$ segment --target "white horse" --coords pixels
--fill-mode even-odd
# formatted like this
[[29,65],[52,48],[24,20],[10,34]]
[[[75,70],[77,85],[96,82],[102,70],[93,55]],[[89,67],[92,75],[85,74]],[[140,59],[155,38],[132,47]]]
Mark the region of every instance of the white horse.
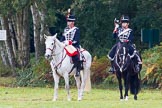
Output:
[[70,93],[69,88],[70,90],[69,83],[69,75],[74,75],[74,79],[75,78],[78,91],[78,100],[82,100],[84,90],[86,83],[88,77],[90,77],[90,70],[92,58],[89,52],[85,50],[81,52],[84,56],[85,60],[83,63],[83,70],[80,71],[80,75],[79,77],[75,77],[76,69],[72,69],[74,70],[71,72],[70,72],[73,66],[73,64],[71,62],[71,57],[67,55],[65,49],[64,50],[65,45],[56,38],[57,34],[53,35],[55,36],[44,36],[45,38],[45,43],[46,47],[45,58],[48,59],[52,56],[52,59],[50,63],[53,72],[54,84],[55,82],[54,89],[54,94],[53,101],[56,101],[58,97],[58,86],[59,80],[61,76],[64,78],[65,82],[65,88],[67,91],[67,98],[69,102],[71,100]]

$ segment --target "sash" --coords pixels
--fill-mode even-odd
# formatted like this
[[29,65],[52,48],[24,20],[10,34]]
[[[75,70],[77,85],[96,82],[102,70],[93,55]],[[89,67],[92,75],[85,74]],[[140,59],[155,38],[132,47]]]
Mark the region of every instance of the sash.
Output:
[[118,37],[131,30],[132,29],[128,28],[126,29],[120,33],[119,32]]
[[73,46],[72,45],[69,45],[65,46],[64,50],[65,49],[68,56],[74,56],[78,54],[78,53],[77,49]]

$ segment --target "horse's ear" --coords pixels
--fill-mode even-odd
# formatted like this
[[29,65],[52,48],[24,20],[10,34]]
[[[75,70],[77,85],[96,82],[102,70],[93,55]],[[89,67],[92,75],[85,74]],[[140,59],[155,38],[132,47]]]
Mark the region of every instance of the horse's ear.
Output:
[[44,34],[44,38],[46,39],[47,37],[48,36]]
[[55,40],[57,36],[57,32],[56,34],[52,36],[53,40]]
[[54,37],[56,38],[57,37],[57,33],[55,33]]

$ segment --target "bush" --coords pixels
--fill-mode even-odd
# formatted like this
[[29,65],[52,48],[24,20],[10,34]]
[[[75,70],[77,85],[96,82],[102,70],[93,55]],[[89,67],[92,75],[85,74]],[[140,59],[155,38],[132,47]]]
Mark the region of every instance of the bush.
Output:
[[[31,66],[30,68],[22,69],[18,69],[18,75],[16,79],[17,79],[17,86],[32,86],[37,87],[35,86],[44,87],[53,87],[54,83],[54,81],[51,68],[49,61],[47,61],[43,56],[37,64],[36,64],[34,59],[31,60]],[[75,85],[75,79],[70,76],[70,85]],[[64,80],[61,76],[59,84],[61,85],[61,86],[65,84],[64,81]]]
[[162,58],[161,60],[162,52],[162,46],[157,46],[155,47],[150,49],[146,51],[145,50],[142,56],[143,58],[143,68],[141,72],[142,74],[142,82],[145,86],[146,84],[153,87],[154,88],[162,88]]
[[6,66],[3,64],[1,58],[0,61],[0,77],[8,76],[12,74],[12,71],[10,67]]
[[107,69],[110,63],[109,62],[106,56],[104,56],[99,59],[96,58],[98,57],[94,57],[94,59],[92,63],[91,70],[91,80],[93,84],[97,84],[101,83],[107,78],[109,74],[107,73]]
[[17,85],[20,86],[42,86],[40,87],[48,85],[48,81],[49,80],[45,79],[50,77],[46,77],[51,71],[50,65],[49,65],[48,61],[47,61],[42,57],[38,63],[36,64],[34,61],[34,59],[30,60],[32,61],[31,63],[31,67],[29,68],[23,69],[19,69],[17,70],[18,74],[17,79],[16,77],[17,81]]
[[103,82],[102,84],[103,88],[111,88],[109,87],[113,88],[111,87],[115,88],[118,87],[118,81],[115,74],[111,75],[109,75]]

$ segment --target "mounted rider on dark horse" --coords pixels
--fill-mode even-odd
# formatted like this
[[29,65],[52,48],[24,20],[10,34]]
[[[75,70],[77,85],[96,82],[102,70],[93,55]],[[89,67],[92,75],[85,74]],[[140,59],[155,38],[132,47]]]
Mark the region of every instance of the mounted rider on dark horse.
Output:
[[[115,19],[114,22],[115,27],[113,31],[113,36],[114,38],[119,40],[112,48],[109,53],[108,55],[107,55],[111,62],[111,67],[109,71],[110,72],[114,73],[115,72],[115,68],[114,68],[113,64],[117,49],[118,49],[119,45],[123,43],[127,43],[128,44],[129,54],[135,65],[135,67],[134,67],[137,73],[138,72],[140,71],[140,66],[142,63],[141,57],[140,56],[136,49],[134,44],[133,43],[134,38],[133,34],[133,30],[129,28],[129,24],[130,20],[128,16],[125,16],[123,15],[120,20],[120,21]],[[121,27],[119,27],[119,24],[121,24]]]
[[[108,55],[108,57],[111,61],[111,67],[109,71],[113,73],[115,73],[119,83],[120,97],[121,100],[126,99],[124,100],[128,100],[128,91],[130,88],[130,93],[133,94],[134,94],[134,100],[137,100],[137,94],[139,93],[140,89],[140,72],[142,68],[142,61],[141,57],[136,49],[134,44],[133,43],[134,36],[133,35],[133,30],[129,28],[129,17],[127,16],[122,16],[120,20],[120,23],[116,20],[114,21],[115,27],[114,31],[113,32],[113,37],[118,39],[119,41],[113,46]],[[125,93],[123,98],[123,95],[122,88],[123,90],[122,78],[124,82]],[[118,25],[121,24],[121,27]]]

